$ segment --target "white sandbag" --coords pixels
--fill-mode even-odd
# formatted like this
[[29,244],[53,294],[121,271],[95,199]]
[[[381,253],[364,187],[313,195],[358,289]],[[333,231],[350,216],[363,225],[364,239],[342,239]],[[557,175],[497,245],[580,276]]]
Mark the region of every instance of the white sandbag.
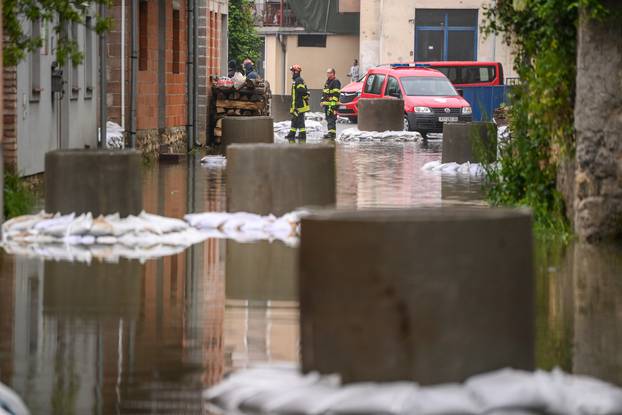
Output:
[[540,411],[544,411],[549,407],[548,402],[537,382],[535,382],[533,374],[529,372],[511,369],[504,369],[471,377],[466,381],[465,386],[469,392],[473,394],[483,405],[483,410],[518,408]]
[[466,415],[475,415],[481,413],[481,406],[472,394],[460,384],[448,384],[444,385],[420,387],[413,396],[404,412],[406,414],[431,415],[453,415],[457,414]]

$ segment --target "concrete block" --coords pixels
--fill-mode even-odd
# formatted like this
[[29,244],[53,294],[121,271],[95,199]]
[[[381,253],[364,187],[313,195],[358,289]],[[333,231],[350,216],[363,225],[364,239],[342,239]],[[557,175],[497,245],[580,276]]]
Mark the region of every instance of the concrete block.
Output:
[[222,144],[226,145],[235,144],[262,143],[274,143],[274,123],[272,117],[262,116],[254,116],[252,117],[224,117],[222,121]]
[[404,128],[404,100],[387,98],[385,99],[359,99],[358,104],[358,128],[362,131],[402,131]]
[[81,150],[57,150],[46,153],[45,160],[45,210],[49,212],[60,212],[64,214],[74,212],[78,213],[91,212],[95,215],[108,214],[119,212],[123,216],[140,213],[142,209],[142,164],[140,152],[132,150]]
[[297,301],[298,249],[286,245],[278,241],[271,242],[267,241],[262,241],[250,244],[237,242],[233,240],[227,240],[226,253],[226,298],[230,299],[260,301]]
[[334,205],[336,201],[335,152],[334,146],[328,145],[253,144],[231,145],[227,148],[226,186],[227,202],[227,211],[232,212],[244,211],[265,215],[269,214],[280,215],[304,206],[323,206]]
[[334,211],[319,212],[302,220],[299,273],[302,361],[303,370],[340,374],[345,382],[413,380],[423,384],[461,382],[472,375],[505,367],[530,370],[534,368],[534,291],[532,249],[531,214],[524,210],[477,208],[421,208],[400,210]]
[[468,123],[445,123],[443,127],[442,158],[442,163],[457,162],[455,163],[476,162],[494,162],[496,159],[497,137],[497,130],[495,124],[490,122],[472,122]]

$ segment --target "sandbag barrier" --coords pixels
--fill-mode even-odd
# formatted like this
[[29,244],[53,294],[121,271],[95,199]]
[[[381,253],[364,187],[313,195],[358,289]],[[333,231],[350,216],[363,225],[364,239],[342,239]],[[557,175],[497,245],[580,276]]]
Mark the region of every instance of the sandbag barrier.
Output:
[[457,383],[421,386],[413,382],[374,383],[370,382],[342,385],[337,375],[320,375],[314,372],[303,375],[296,366],[285,364],[271,364],[234,372],[223,381],[203,393],[213,413],[284,414],[360,414],[411,414],[424,415],[461,414],[465,415],[496,414],[611,415],[622,413],[622,389],[608,383],[586,376],[569,375],[558,369],[548,372],[539,370],[534,372],[504,369],[474,376],[461,384]]
[[411,131],[401,131],[403,130],[395,131],[362,131],[355,127],[351,127],[341,132],[335,141],[341,142],[362,141],[385,141],[387,140],[413,142],[423,142],[423,137],[419,132]]
[[230,239],[246,243],[264,240],[279,240],[290,246],[296,246],[298,242],[300,218],[307,212],[297,211],[278,217],[271,215],[263,216],[247,213],[206,212],[186,215],[183,220],[146,213],[121,218],[118,214],[94,217],[90,213],[61,215],[42,212],[13,218],[2,225],[2,246],[7,253],[39,258],[90,263],[94,259],[109,262],[117,262],[122,258],[142,261],[180,253],[191,246],[211,238]]

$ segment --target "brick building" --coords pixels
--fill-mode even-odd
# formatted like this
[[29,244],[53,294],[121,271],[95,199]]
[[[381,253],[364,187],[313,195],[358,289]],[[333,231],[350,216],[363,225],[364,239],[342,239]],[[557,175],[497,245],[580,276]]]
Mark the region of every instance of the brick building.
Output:
[[[136,109],[136,140],[138,148],[151,153],[157,152],[160,144],[169,144],[181,151],[185,150],[189,110],[190,106],[188,76],[194,80],[196,95],[194,115],[197,136],[195,140],[205,143],[208,105],[207,101],[209,76],[226,71],[226,59],[219,58],[227,51],[226,32],[228,0],[138,0],[138,57]],[[107,91],[108,119],[121,125],[129,133],[131,120],[131,48],[132,0],[115,0],[109,11],[114,23],[108,35],[108,87]],[[189,10],[189,4],[195,4],[196,20],[195,50],[189,50],[188,31],[191,26]],[[196,52],[194,62],[196,73],[188,73],[188,62],[192,52]]]

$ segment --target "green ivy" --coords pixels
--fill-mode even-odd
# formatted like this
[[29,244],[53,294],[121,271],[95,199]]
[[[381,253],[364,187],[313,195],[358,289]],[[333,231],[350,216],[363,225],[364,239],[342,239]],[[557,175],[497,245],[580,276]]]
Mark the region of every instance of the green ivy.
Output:
[[[68,28],[71,23],[85,24],[85,18],[94,5],[102,4],[109,7],[113,0],[3,0],[2,8],[5,39],[3,53],[3,61],[5,65],[10,66],[18,64],[28,53],[37,48],[41,47],[43,39],[39,37],[32,37],[30,31],[30,24],[23,24],[28,22],[50,23],[57,37],[56,52],[56,61],[62,66],[68,59],[74,64],[80,64],[84,57],[75,40],[70,38]],[[96,15],[94,26],[87,28],[99,34],[111,28],[112,19]]]
[[4,214],[6,219],[30,213],[32,212],[35,202],[36,197],[27,184],[17,174],[9,170],[4,173]]
[[556,189],[556,178],[560,161],[575,154],[574,111],[576,67],[577,29],[580,9],[584,8],[594,18],[605,16],[607,12],[600,0],[499,0],[485,12],[487,22],[483,29],[484,34],[498,33],[503,35],[507,44],[511,46],[515,54],[514,67],[522,82],[514,88],[511,95],[510,119],[511,141],[501,149],[497,168],[488,167],[489,199],[493,205],[528,206],[533,209],[536,226],[546,231],[552,230],[565,232],[569,230],[562,197]]
[[229,46],[229,58],[236,60],[237,64],[241,65],[245,58],[250,58],[253,62],[257,62],[261,55],[261,50],[263,46],[262,40],[257,33],[254,24],[251,5],[249,0],[229,0],[228,26]]

